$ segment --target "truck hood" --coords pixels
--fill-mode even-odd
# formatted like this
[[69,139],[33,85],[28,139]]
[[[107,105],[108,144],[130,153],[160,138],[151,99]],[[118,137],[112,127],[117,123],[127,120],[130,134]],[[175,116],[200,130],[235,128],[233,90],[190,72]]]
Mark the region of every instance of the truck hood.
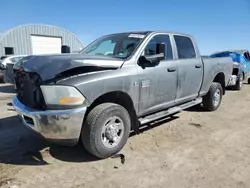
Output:
[[[95,68],[99,70],[110,70],[119,68],[123,63],[124,61],[120,59],[107,56],[93,55],[70,54],[61,54],[57,55],[34,55],[28,56],[22,59],[19,63],[18,68],[20,68],[27,72],[34,72],[40,75],[40,76],[43,81],[52,79],[64,72],[72,69],[80,67],[84,69],[83,67],[86,67],[86,69],[84,73],[88,72],[92,72],[96,70]],[[95,69],[88,69],[87,67],[94,67],[94,68]]]

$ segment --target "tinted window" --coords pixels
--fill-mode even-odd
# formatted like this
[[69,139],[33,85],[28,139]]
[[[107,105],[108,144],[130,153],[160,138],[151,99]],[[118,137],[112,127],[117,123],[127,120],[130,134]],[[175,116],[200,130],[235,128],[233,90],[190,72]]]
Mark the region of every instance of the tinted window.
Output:
[[191,58],[195,58],[196,56],[195,50],[192,42],[190,38],[189,37],[181,36],[177,36],[175,35],[174,37],[177,49],[178,54],[178,58],[181,59]]
[[158,35],[154,37],[153,37],[146,47],[145,50],[145,56],[152,55],[156,55],[156,44],[159,43],[165,43],[166,47],[166,57],[165,59],[169,60],[173,59],[172,48],[170,40],[169,35]]

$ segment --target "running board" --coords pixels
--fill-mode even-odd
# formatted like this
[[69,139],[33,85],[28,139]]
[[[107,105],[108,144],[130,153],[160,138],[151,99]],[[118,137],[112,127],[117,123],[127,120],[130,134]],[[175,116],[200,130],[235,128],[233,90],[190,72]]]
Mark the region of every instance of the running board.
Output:
[[140,125],[143,125],[148,123],[165,117],[170,115],[174,114],[183,110],[199,104],[202,102],[202,98],[196,98],[198,99],[182,104],[181,105],[170,108],[167,110],[161,111],[157,113],[143,117],[144,118],[139,118]]

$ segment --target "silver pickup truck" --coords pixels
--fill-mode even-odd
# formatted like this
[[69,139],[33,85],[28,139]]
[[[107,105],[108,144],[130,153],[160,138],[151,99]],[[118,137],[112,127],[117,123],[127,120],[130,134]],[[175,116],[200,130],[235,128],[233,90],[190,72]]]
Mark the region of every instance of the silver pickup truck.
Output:
[[197,45],[193,37],[185,34],[160,31],[145,31],[143,32],[130,32],[107,35],[99,38],[91,43],[78,54],[66,54],[31,56],[23,58],[19,68],[15,74],[15,79],[17,90],[17,95],[13,100],[13,105],[23,121],[24,125],[48,140],[67,145],[76,145],[80,139],[89,152],[99,158],[107,158],[119,152],[125,145],[131,131],[138,132],[140,126],[178,112],[189,107],[200,104],[209,111],[214,111],[219,107],[227,84],[231,75],[233,63],[230,58],[201,58]]

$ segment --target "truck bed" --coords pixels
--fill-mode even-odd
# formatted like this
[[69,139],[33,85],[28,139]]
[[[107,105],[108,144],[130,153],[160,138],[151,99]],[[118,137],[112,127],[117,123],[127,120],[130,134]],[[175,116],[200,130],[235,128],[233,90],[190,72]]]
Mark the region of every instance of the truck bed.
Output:
[[201,92],[200,90],[200,95],[204,95],[211,85],[212,81],[215,76],[216,75],[221,72],[224,73],[225,79],[225,86],[228,83],[232,72],[233,62],[231,58],[230,57],[214,58],[206,57],[202,56],[201,58],[203,62],[204,74],[204,80],[203,78],[204,83],[202,85]]

